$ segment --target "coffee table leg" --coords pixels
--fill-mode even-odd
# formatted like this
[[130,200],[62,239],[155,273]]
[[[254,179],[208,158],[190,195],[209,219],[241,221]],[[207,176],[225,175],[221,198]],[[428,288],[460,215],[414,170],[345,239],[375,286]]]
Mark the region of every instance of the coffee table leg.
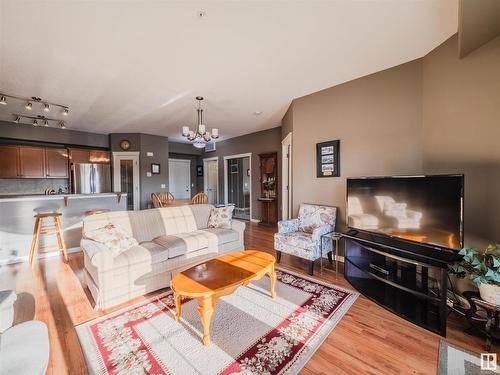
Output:
[[273,299],[276,297],[276,285],[277,277],[274,264],[273,264],[269,273],[269,276],[271,280],[271,295]]
[[203,345],[208,346],[210,343],[210,327],[211,319],[214,309],[212,302],[212,297],[199,298],[199,305],[198,310],[203,327]]
[[176,309],[176,318],[177,322],[180,318],[181,316],[181,295],[176,293],[174,293],[174,297]]

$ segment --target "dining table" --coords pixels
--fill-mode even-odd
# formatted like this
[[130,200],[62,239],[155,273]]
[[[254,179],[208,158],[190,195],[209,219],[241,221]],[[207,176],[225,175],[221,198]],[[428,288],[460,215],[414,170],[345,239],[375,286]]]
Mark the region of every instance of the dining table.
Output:
[[191,201],[191,199],[175,199],[172,201],[166,202],[164,203],[165,207],[174,207],[188,205],[192,204]]

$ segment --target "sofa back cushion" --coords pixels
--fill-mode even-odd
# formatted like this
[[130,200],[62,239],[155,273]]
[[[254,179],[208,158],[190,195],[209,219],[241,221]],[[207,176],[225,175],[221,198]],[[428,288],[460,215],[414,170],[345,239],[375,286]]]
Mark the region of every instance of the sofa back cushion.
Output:
[[331,225],[335,228],[336,214],[336,207],[318,205],[306,204],[301,204],[299,210],[298,218],[299,220],[299,230],[306,233],[311,233],[317,228],[326,225]]
[[[192,232],[198,230],[198,225],[202,225],[204,218],[203,210],[199,209],[192,209],[193,205],[187,205],[185,206],[160,208],[156,209],[150,209],[139,211],[117,211],[99,214],[86,217],[83,222],[84,228],[84,232],[93,230],[104,226],[109,223],[118,225],[125,231],[139,242],[150,241],[157,237],[165,235],[174,235],[180,233]],[[195,213],[200,216],[195,219]],[[205,221],[208,223],[208,213]],[[209,213],[211,207],[211,206],[207,210]]]
[[198,230],[205,229],[207,228],[211,210],[214,206],[210,204],[195,204],[188,206],[190,207],[195,219],[197,228]]

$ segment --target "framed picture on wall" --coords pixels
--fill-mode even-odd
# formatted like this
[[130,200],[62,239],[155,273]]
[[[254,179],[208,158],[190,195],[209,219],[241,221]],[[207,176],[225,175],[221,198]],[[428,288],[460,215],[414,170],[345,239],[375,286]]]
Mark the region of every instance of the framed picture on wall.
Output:
[[203,177],[203,166],[197,166],[196,169],[197,173],[197,177]]
[[339,156],[340,140],[335,140],[331,141],[316,144],[317,162],[317,177],[336,177],[340,176],[340,163]]
[[160,164],[154,163],[152,163],[151,166],[151,173],[154,174],[160,174]]

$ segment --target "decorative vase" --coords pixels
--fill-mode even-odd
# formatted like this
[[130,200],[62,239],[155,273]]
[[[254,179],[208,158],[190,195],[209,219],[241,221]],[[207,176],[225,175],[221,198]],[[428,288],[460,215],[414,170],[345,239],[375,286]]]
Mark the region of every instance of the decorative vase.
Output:
[[479,290],[481,298],[485,301],[492,304],[496,305],[500,305],[500,286],[499,286],[492,284],[486,284],[484,283],[479,286]]

